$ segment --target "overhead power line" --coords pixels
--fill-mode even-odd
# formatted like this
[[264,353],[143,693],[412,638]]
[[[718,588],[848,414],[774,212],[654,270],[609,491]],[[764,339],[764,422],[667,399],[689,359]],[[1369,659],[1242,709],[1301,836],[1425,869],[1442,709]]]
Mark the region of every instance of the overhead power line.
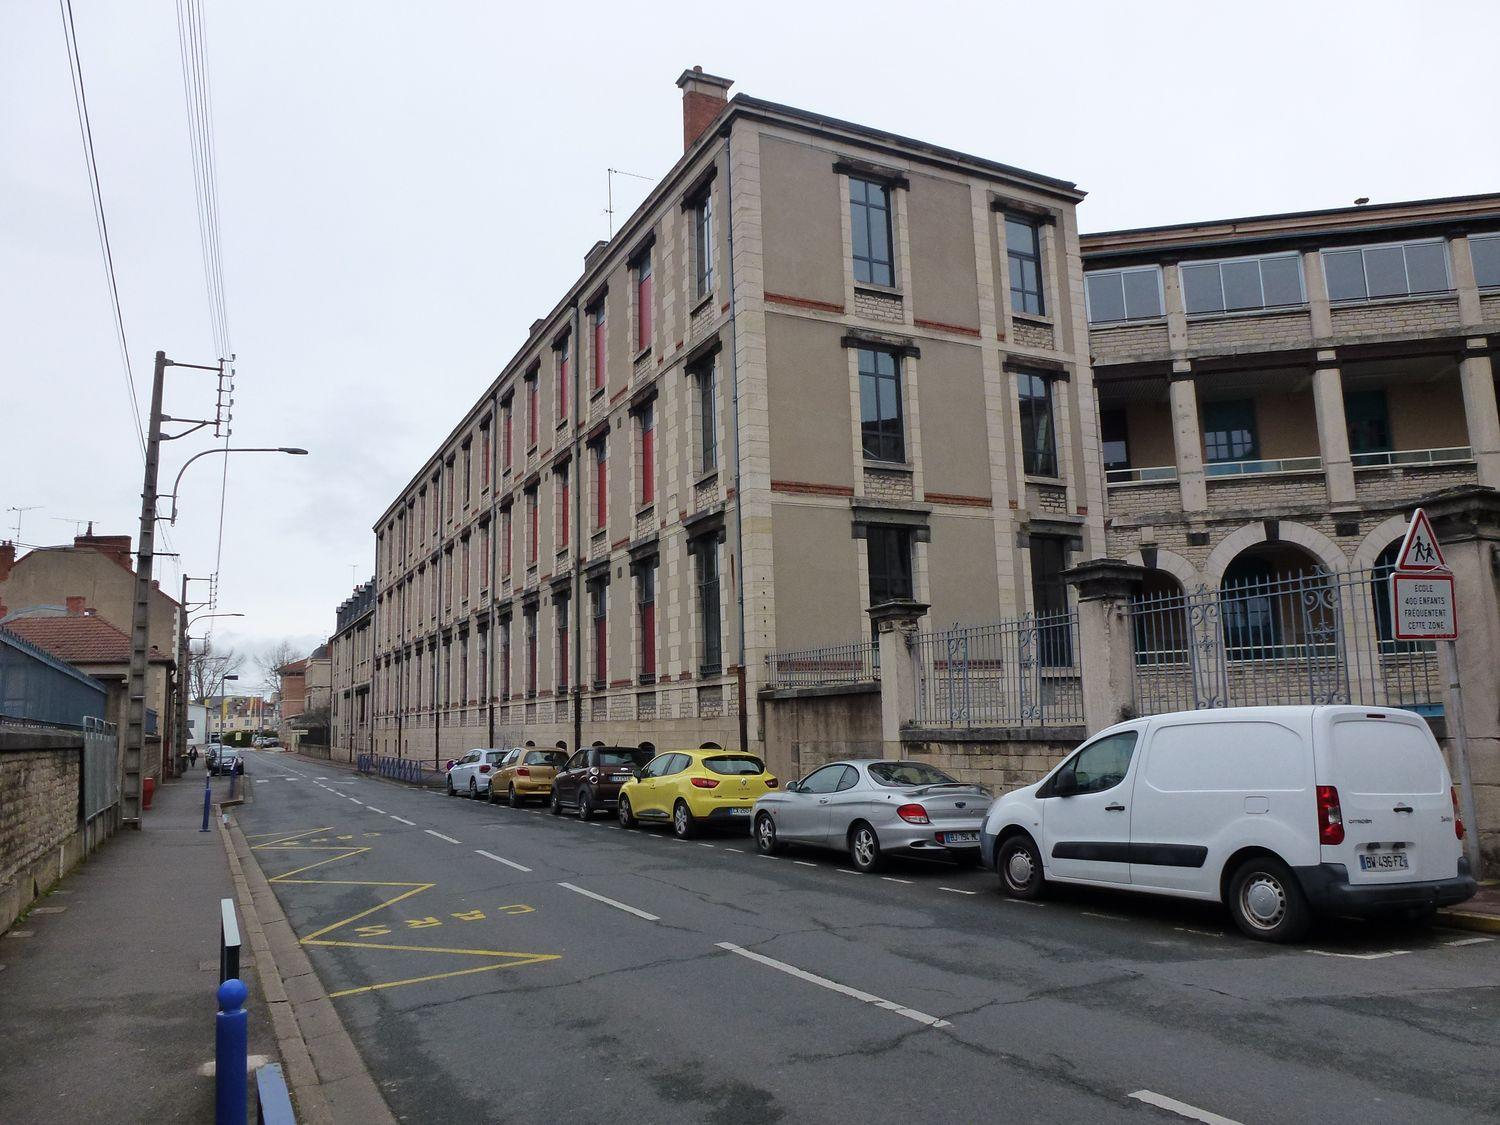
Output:
[[76,111],[85,158],[98,237],[107,278],[116,334],[125,375],[138,444],[143,458],[145,453],[145,436],[122,311],[116,274],[95,153],[82,67],[78,49],[71,0],[58,0],[68,54]]

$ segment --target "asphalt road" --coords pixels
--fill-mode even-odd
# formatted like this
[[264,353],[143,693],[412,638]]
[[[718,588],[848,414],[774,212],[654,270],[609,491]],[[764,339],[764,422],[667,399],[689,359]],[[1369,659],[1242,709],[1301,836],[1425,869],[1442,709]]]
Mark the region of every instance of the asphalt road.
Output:
[[1038,906],[1005,899],[991,874],[913,860],[876,876],[854,873],[835,854],[799,850],[762,858],[744,836],[678,841],[659,829],[636,830],[455,799],[271,754],[249,754],[255,800],[235,814],[355,1042],[403,1121],[934,1122],[1475,1122],[1499,1120],[1500,942],[1462,932],[1330,923],[1294,949],[1241,939],[1216,908],[1100,892],[1060,892]]

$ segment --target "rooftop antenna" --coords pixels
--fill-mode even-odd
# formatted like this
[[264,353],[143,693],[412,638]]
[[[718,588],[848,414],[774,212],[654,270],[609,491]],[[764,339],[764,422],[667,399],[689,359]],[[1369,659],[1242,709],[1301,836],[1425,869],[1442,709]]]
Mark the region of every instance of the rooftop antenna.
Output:
[[18,543],[21,539],[21,534],[22,518],[25,512],[42,508],[44,506],[38,505],[33,505],[29,506],[10,506],[5,510],[16,513],[14,537]]
[[608,228],[609,232],[608,237],[613,238],[613,219],[614,215],[613,196],[613,177],[618,176],[625,176],[637,179],[650,181],[654,178],[610,167],[607,171],[607,204],[605,212],[609,218]]
[[74,524],[75,528],[75,537],[83,535],[81,528],[86,524],[90,526],[90,534],[92,534],[92,521],[86,518],[62,517],[48,517],[55,522],[69,522]]
[[351,574],[351,586],[356,585],[357,583],[357,575],[359,567],[358,563],[354,564],[350,564]]

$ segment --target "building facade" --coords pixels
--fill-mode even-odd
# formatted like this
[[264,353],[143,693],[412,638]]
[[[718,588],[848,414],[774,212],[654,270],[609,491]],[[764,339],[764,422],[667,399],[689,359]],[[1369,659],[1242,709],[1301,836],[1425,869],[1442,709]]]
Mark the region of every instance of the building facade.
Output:
[[336,628],[329,641],[332,686],[331,695],[330,740],[331,756],[338,760],[352,761],[360,754],[373,752],[370,690],[373,653],[373,616],[375,605],[375,584],[373,579],[356,587],[352,596],[339,606],[336,615]]
[[696,70],[682,74],[685,154],[613,238],[588,253],[583,272],[376,523],[372,687],[375,752],[438,761],[470,746],[508,742],[755,746],[761,737],[754,701],[770,651],[870,637],[869,605],[904,596],[930,605],[932,621],[982,620],[1066,606],[1062,570],[1105,549],[1103,489],[1075,207],[1082,194],[1070,183],[746,96],[725,97],[729,82]]
[[1492,357],[1500,336],[1500,194],[1097,233],[1082,238],[1108,509],[1108,556],[1148,566],[1153,590],[1221,588],[1317,569],[1332,572],[1390,568],[1414,502],[1441,489],[1468,483],[1500,488],[1500,431]]

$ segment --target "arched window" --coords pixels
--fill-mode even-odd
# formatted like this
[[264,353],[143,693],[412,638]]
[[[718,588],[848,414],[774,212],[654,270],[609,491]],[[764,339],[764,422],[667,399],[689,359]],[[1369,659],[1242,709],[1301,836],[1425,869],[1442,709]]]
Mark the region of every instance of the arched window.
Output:
[[1298,643],[1303,633],[1299,608],[1309,589],[1309,580],[1322,573],[1321,565],[1301,548],[1285,543],[1269,543],[1246,549],[1225,570],[1220,589],[1221,620],[1227,656],[1233,659],[1249,660],[1278,658],[1287,655],[1285,645]]
[[1131,610],[1135,654],[1138,663],[1150,664],[1179,663],[1188,661],[1188,633],[1185,595],[1180,581],[1169,572],[1152,568],[1144,576],[1140,591],[1133,600]]
[[1394,644],[1394,627],[1389,587],[1390,576],[1394,572],[1402,541],[1398,539],[1387,545],[1376,558],[1371,571],[1371,597],[1377,635],[1381,648],[1385,649]]

